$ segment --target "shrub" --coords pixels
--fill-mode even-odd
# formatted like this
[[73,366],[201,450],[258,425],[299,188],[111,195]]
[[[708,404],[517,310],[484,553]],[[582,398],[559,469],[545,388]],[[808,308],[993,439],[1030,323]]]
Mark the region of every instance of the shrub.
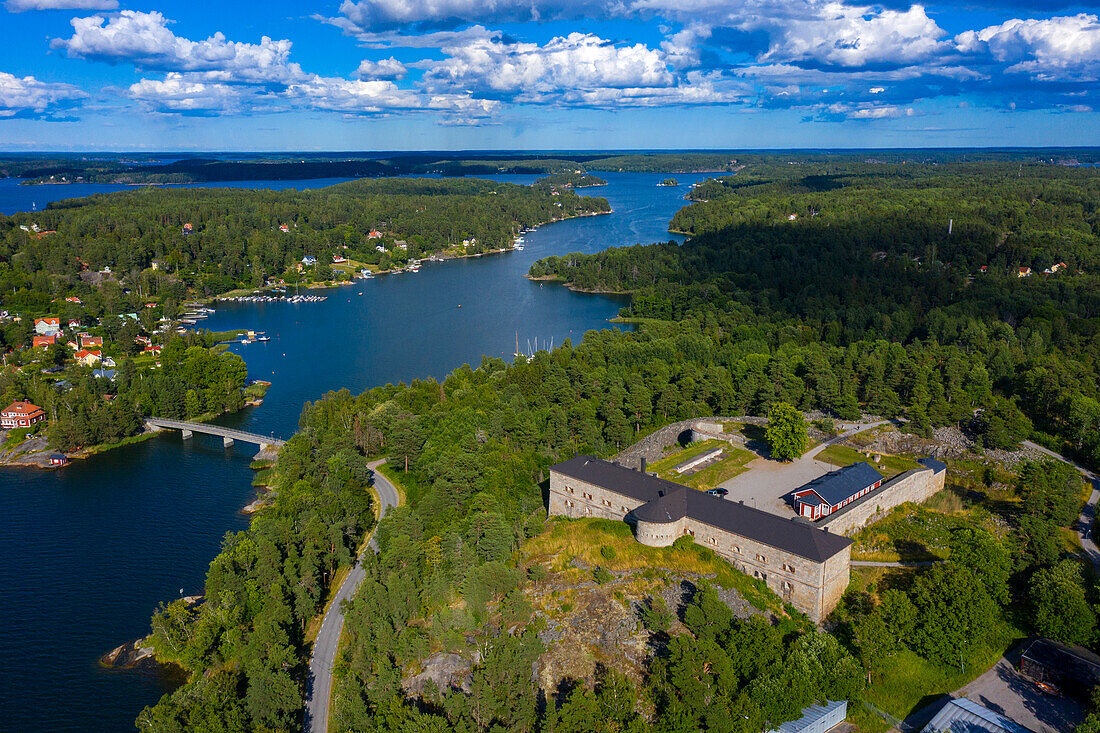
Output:
[[596,566],[592,572],[595,582],[600,585],[606,584],[614,579],[614,575],[604,567],[600,566]]
[[617,556],[617,553],[613,547],[606,545],[600,547],[600,553],[604,560],[610,562],[615,560]]

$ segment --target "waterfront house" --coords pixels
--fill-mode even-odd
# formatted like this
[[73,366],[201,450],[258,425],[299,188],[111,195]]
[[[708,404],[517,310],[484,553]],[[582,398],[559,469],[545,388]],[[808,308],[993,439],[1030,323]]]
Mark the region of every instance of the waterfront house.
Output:
[[46,419],[44,411],[39,407],[26,401],[18,400],[11,404],[0,413],[0,428],[9,430],[13,429],[30,427]]
[[337,255],[333,255],[333,264],[346,264],[349,260],[345,257]]
[[51,454],[49,461],[50,465],[53,466],[58,467],[67,465],[68,461],[67,457],[63,454]]
[[74,354],[76,361],[85,366],[91,367],[98,363],[102,360],[102,355],[100,351],[96,350],[82,349]]
[[35,332],[40,335],[56,335],[61,329],[59,317],[48,316],[43,318],[36,318],[34,323],[35,327]]

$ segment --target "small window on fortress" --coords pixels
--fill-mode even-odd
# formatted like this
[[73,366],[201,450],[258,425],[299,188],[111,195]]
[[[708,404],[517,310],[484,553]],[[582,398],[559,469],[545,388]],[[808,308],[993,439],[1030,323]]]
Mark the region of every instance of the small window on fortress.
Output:
[[734,546],[734,552],[737,554],[742,554],[742,550],[741,550],[740,546]]
[[608,500],[602,500],[602,504],[608,507],[612,507],[612,503]]
[[757,554],[757,560],[762,563],[766,563],[767,562],[767,558],[763,555],[761,554]]
[[783,568],[784,572],[785,571],[793,574],[795,571],[795,569],[793,565],[784,563]]
[[788,581],[784,581],[782,586],[784,590],[789,590],[793,589],[793,584]]
[[714,545],[718,545],[718,541],[716,538],[712,537],[707,539],[709,540],[707,541]]
[[567,492],[571,494],[574,494],[575,492],[573,488],[567,486],[566,489]]

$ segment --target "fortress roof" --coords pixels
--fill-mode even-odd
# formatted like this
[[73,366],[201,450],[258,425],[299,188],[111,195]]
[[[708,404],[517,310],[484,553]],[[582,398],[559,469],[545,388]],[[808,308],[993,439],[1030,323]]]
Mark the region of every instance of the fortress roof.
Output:
[[643,502],[634,513],[638,520],[655,523],[669,523],[686,517],[816,562],[824,562],[846,548],[853,542],[846,537],[828,532],[793,519],[786,519],[764,511],[717,497],[638,471],[588,455],[580,455],[551,467],[556,472]]

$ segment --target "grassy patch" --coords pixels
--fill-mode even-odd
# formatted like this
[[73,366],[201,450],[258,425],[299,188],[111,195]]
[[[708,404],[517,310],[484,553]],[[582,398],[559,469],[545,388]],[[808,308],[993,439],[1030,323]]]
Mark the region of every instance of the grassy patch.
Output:
[[116,448],[144,441],[157,435],[157,432],[145,432],[137,435],[126,437],[114,443],[102,444],[83,449],[81,453],[89,456],[107,451]]
[[660,460],[648,465],[647,471],[656,473],[663,478],[671,480],[675,478],[681,478],[680,474],[676,474],[672,469],[681,463],[715,448],[730,448],[729,444],[724,441],[713,439],[690,444],[690,446],[670,454]]
[[34,431],[34,427],[18,428],[10,430],[3,444],[0,449],[5,450],[9,450],[23,443],[27,439],[28,435]]
[[974,525],[974,517],[965,513],[946,514],[907,502],[895,509],[886,517],[855,534],[852,559],[880,561],[918,561],[944,559],[949,555],[949,543],[952,532],[959,527]]
[[909,470],[920,467],[916,461],[907,457],[882,454],[880,462],[876,463],[860,452],[847,446],[839,445],[831,445],[816,456],[818,460],[838,466],[845,466],[860,462],[867,462],[878,470],[885,478],[889,478]]
[[272,383],[264,381],[256,381],[244,388],[243,393],[246,400],[262,399],[270,387]]
[[758,457],[749,451],[732,447],[726,448],[726,455],[719,461],[688,477],[684,483],[699,490],[709,490],[747,470],[746,464]]
[[894,716],[902,718],[915,711],[923,699],[929,696],[951,692],[963,686],[992,667],[1015,642],[1025,635],[1004,619],[999,619],[988,629],[985,640],[975,645],[960,666],[945,667],[928,661],[906,649],[895,656],[885,668],[873,675],[871,685],[864,695],[867,700]]
[[566,570],[574,558],[592,567],[601,566],[613,572],[642,571],[641,576],[656,573],[658,569],[713,576],[716,584],[724,588],[735,588],[747,601],[760,610],[770,611],[780,616],[789,615],[789,608],[760,581],[741,573],[711,550],[702,546],[652,548],[637,542],[629,525],[623,522],[601,519],[571,519],[556,516],[547,521],[543,531],[526,542],[520,550],[521,559],[526,565],[537,564],[548,565],[554,570]]

